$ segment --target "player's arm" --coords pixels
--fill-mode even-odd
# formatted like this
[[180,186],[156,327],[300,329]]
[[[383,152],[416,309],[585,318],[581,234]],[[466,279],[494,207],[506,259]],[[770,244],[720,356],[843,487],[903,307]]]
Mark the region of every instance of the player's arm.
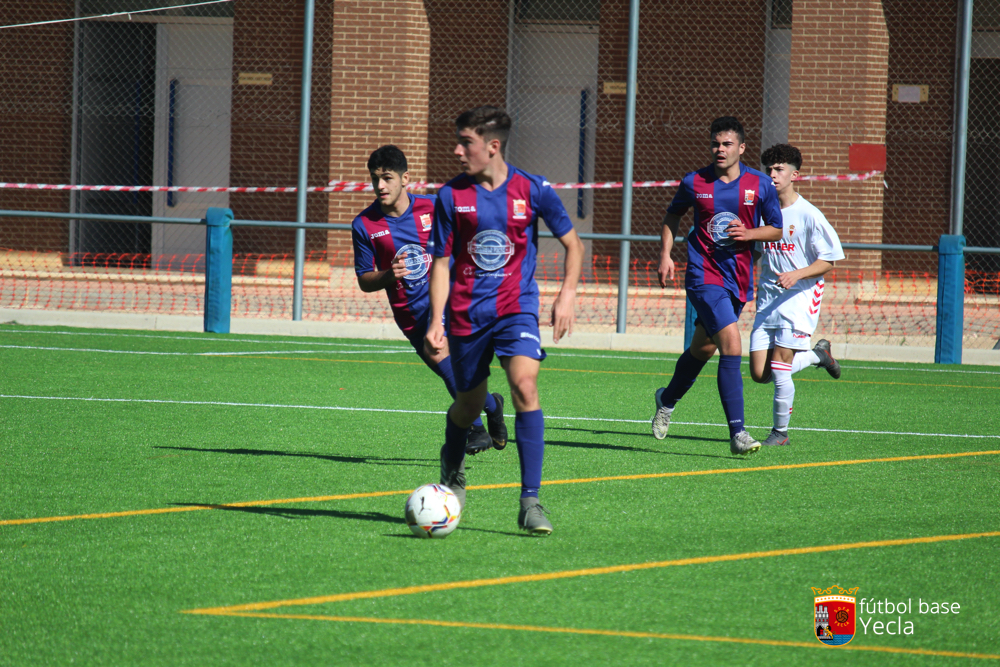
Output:
[[777,283],[782,287],[786,289],[790,289],[800,280],[824,275],[826,273],[834,267],[834,263],[823,259],[818,259],[807,267],[783,273],[777,274]]
[[553,327],[553,341],[557,343],[563,336],[572,334],[575,317],[575,299],[577,287],[582,267],[584,252],[584,246],[575,229],[571,228],[569,232],[557,238],[565,249],[564,272],[563,284],[553,306],[551,323]]
[[729,231],[728,236],[739,242],[744,242],[749,243],[759,241],[767,242],[780,240],[783,234],[783,230],[781,226],[776,227],[769,224],[765,224],[755,228],[747,228],[741,224],[734,223],[729,226]]
[[430,318],[424,344],[425,349],[433,355],[442,352],[447,344],[443,322],[444,314],[450,293],[453,211],[445,202],[451,202],[450,189],[446,185],[445,192],[441,192],[435,203],[434,223],[432,233],[433,247],[429,244],[428,248],[433,256],[429,279],[429,292]]
[[671,253],[674,239],[678,233],[680,221],[680,216],[668,212],[664,216],[661,233],[661,246],[660,259],[658,267],[658,276],[660,287],[666,287],[667,281],[674,279],[675,271],[674,263],[671,257]]
[[357,278],[360,289],[365,292],[374,292],[390,288],[394,285],[394,283],[411,272],[405,268],[404,258],[398,257],[394,259],[390,269],[376,271],[374,270],[357,276]]
[[442,257],[434,257],[430,272],[429,291],[430,313],[428,327],[425,337],[425,347],[436,353],[444,349],[446,340],[443,323],[444,310],[449,296],[450,288],[450,259],[447,255]]

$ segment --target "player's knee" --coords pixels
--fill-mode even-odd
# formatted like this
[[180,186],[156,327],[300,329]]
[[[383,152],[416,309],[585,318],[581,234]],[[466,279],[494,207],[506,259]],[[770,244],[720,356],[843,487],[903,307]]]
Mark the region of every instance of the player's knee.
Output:
[[511,396],[517,411],[530,411],[538,408],[539,400],[538,402],[537,379],[534,377],[524,377],[514,379],[510,382]]
[[771,381],[772,377],[770,369],[765,369],[761,371],[751,368],[751,378],[755,383],[766,384]]

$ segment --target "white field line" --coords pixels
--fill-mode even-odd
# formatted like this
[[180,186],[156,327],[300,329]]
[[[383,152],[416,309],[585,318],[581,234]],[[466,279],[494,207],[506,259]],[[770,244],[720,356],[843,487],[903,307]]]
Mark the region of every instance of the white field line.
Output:
[[[179,405],[298,409],[334,411],[396,413],[440,416],[447,413],[443,411],[409,410],[378,408],[282,404],[204,401],[184,401],[176,400],[45,396],[19,395],[0,394],[0,399],[53,400],[122,403],[137,403]],[[845,433],[902,436],[966,438],[975,439],[1000,439],[1000,435],[985,435],[942,433],[905,432],[795,427],[789,430],[834,433]],[[621,419],[590,417],[577,417],[546,415],[547,420],[648,424],[650,419]],[[726,424],[698,422],[672,421],[671,425],[686,425],[728,428]],[[770,427],[748,425],[748,428],[768,428]]]
[[[398,344],[390,341],[378,344],[350,343],[339,343],[304,341],[267,340],[232,338],[204,338],[193,336],[175,336],[65,331],[50,331],[7,329],[0,328],[0,334],[13,333],[55,335],[98,336],[127,338],[139,338],[188,341],[210,341],[214,343],[243,343],[283,345],[349,347],[356,348],[371,348],[376,352],[389,351],[386,347]],[[549,348],[546,351],[549,357],[574,357],[578,358],[653,361],[674,361],[678,356],[674,353],[662,353],[669,356],[640,356],[605,354],[584,354],[564,352]],[[949,369],[872,366],[860,366],[842,363],[841,368],[852,370],[904,371],[951,374],[967,374],[1000,375],[1000,371],[980,371]],[[408,344],[399,342],[400,350],[409,352],[412,348]],[[749,360],[743,360],[742,365],[749,365]],[[717,363],[717,359],[713,358],[709,363]],[[60,348],[36,348],[56,350]]]
[[186,357],[199,356],[247,356],[293,354],[362,354],[385,353],[392,354],[405,353],[413,350],[400,348],[368,350],[294,350],[260,351],[201,352],[194,353],[182,352],[167,352],[74,348],[4,345],[0,345],[0,349],[12,349],[78,352],[120,354],[133,355],[182,356]]
[[[296,340],[291,341],[270,339],[263,340],[222,337],[178,336],[113,333],[81,331],[53,331],[6,329],[0,327],[0,334],[10,333],[85,336],[152,339],[189,341],[207,341],[215,343],[250,343],[284,345],[323,346],[373,348],[396,345],[397,341],[385,341],[378,344],[320,342]],[[407,343],[399,341],[399,345],[410,349]]]

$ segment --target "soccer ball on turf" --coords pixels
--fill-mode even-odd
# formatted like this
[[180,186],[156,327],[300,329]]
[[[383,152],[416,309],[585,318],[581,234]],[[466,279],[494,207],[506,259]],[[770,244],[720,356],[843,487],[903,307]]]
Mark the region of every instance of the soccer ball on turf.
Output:
[[444,538],[456,529],[460,521],[461,507],[458,498],[448,487],[438,484],[427,484],[416,489],[407,499],[405,507],[405,521],[415,535],[422,538]]

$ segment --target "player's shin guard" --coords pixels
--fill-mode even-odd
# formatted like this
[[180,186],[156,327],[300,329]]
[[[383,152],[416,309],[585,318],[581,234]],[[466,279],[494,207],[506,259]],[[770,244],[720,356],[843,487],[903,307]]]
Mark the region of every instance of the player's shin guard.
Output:
[[456,466],[461,463],[464,457],[469,434],[469,428],[461,428],[453,423],[449,415],[446,416],[446,426],[444,454],[448,461]]
[[794,383],[792,379],[792,364],[772,360],[771,366],[774,382],[773,423],[775,429],[782,432],[787,432],[793,405],[795,390]]
[[542,477],[542,468],[544,453],[544,417],[541,409],[529,412],[517,412],[515,419],[515,433],[518,455],[520,464],[522,489],[521,497],[537,497]]
[[731,437],[744,429],[744,404],[742,375],[740,371],[741,357],[737,355],[720,355],[717,379],[719,394],[727,420]]
[[664,407],[672,408],[692,386],[703,368],[707,362],[699,360],[691,354],[689,350],[685,350],[677,361],[674,374],[662,397]]

